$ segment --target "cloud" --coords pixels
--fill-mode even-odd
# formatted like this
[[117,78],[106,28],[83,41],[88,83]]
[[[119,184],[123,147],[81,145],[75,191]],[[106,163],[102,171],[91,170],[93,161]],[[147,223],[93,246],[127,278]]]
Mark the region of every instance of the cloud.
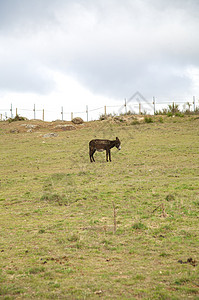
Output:
[[[76,33],[77,26],[74,26],[73,33],[73,41],[67,43],[70,45],[75,45],[73,54],[70,58],[68,67],[79,80],[97,92],[102,92],[110,95],[114,93],[115,97],[120,97],[132,91],[139,90],[149,93],[155,93],[160,92],[167,93],[182,92],[191,88],[190,84],[190,80],[186,70],[189,65],[198,63],[198,43],[194,41],[195,31],[195,23],[190,19],[188,24],[183,22],[187,21],[187,17],[184,9],[178,10],[178,7],[168,6],[165,13],[161,7],[147,5],[147,1],[127,1],[115,7],[107,5],[105,9],[95,9],[94,13],[88,14],[84,25],[84,14],[77,15],[75,19],[77,24],[81,24],[81,36]],[[66,49],[70,51],[70,46]],[[78,37],[77,41],[74,37]]]
[[3,91],[31,92],[41,94],[50,92],[54,87],[54,83],[52,78],[49,73],[44,64],[42,64],[37,54],[33,49],[35,46],[31,39],[22,39],[18,40],[15,36],[12,37],[0,38],[0,43],[4,45],[3,49],[0,49],[0,89]]
[[199,22],[199,4],[195,1],[184,1],[143,0],[105,1],[77,0],[73,1],[55,0],[36,0],[32,1],[20,0],[0,2],[0,42],[2,46],[0,52],[0,89],[41,93],[50,93],[55,87],[55,82],[50,74],[57,72],[70,76],[83,85],[93,93],[119,99],[130,96],[137,90],[148,96],[159,95],[185,94],[192,93],[193,83],[193,76],[190,76],[190,69],[199,69],[199,42],[196,35]]

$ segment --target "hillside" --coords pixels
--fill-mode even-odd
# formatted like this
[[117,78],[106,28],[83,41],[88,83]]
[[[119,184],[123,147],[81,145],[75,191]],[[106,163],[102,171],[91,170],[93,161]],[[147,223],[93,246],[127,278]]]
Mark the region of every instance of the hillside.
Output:
[[[0,122],[0,143],[1,147],[0,166],[0,251],[1,255],[0,266],[0,298],[5,299],[134,299],[197,299],[199,295],[198,217],[199,213],[199,119],[195,116],[181,118],[175,117],[124,116],[106,120],[89,122],[78,125],[71,122],[46,122],[31,120],[12,122]],[[112,162],[106,163],[104,152],[95,154],[96,163],[90,164],[88,152],[88,142],[94,138],[102,138],[115,139],[116,135],[121,139],[122,150],[112,149]]]

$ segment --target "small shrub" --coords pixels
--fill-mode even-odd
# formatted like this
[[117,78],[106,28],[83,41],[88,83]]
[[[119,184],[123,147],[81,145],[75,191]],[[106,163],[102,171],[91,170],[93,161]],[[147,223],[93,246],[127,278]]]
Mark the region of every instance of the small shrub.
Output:
[[66,269],[64,269],[64,272],[68,274],[70,274],[74,272],[75,271],[71,268],[69,267]]
[[100,121],[105,120],[107,119],[107,115],[103,114],[101,114],[99,118]]
[[199,200],[195,200],[197,201],[193,201],[193,204],[199,207]]
[[112,245],[112,241],[105,239],[104,238],[101,242],[101,244],[106,245]]
[[168,105],[169,108],[168,111],[169,112],[173,115],[180,112],[179,107],[179,105],[178,105],[173,102],[172,105]]
[[178,112],[174,114],[176,115],[174,116],[180,117],[184,117],[184,114],[180,112]]
[[20,115],[17,115],[13,118],[9,118],[8,121],[9,123],[17,121],[22,121],[27,120],[27,118],[19,116]]
[[135,113],[129,110],[129,111],[124,113],[120,113],[120,116],[126,116],[126,115],[130,116],[135,114]]
[[66,195],[60,195],[56,193],[53,193],[46,191],[40,199],[42,201],[48,201],[52,203],[57,203],[59,205],[68,205],[69,203],[68,199],[67,199]]
[[126,114],[127,115],[133,115],[134,113],[129,110]]
[[147,123],[153,123],[153,119],[150,117],[145,116],[144,120],[146,124]]
[[165,199],[168,201],[174,201],[175,200],[175,196],[171,194],[168,194]]
[[168,117],[172,117],[173,115],[173,113],[172,112],[168,112],[167,115]]
[[51,194],[52,193],[48,193],[44,194],[41,198],[41,200],[46,200],[54,202],[54,201],[57,202],[55,201],[60,201],[61,199],[60,195],[59,195],[55,193]]
[[75,242],[79,241],[79,236],[77,234],[73,234],[70,236],[68,236],[67,240],[71,242]]
[[111,118],[115,116],[115,114],[110,114],[112,113],[108,114],[101,114],[99,118],[100,122],[102,120],[108,120],[106,119]]
[[134,229],[139,230],[143,230],[147,229],[147,226],[144,224],[140,222],[136,222],[138,223],[134,223],[132,227]]
[[191,281],[187,278],[179,278],[181,279],[176,279],[174,283],[174,284],[179,285],[183,285],[188,282]]
[[29,269],[29,274],[37,274],[45,271],[45,268],[43,267],[34,267]]
[[136,280],[144,280],[146,277],[145,276],[141,274],[137,274],[134,278]]
[[134,120],[129,124],[132,125],[139,125],[140,124],[138,120]]
[[169,257],[171,255],[169,254],[164,252],[159,255],[161,257]]
[[162,110],[157,111],[156,110],[155,115],[167,115],[168,111],[169,110],[165,108]]

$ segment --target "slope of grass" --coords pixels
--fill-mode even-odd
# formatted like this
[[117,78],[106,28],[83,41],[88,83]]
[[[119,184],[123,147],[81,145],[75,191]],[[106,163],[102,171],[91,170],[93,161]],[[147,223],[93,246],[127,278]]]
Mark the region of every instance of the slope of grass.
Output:
[[[198,267],[198,245],[199,177],[199,148],[198,119],[191,118],[169,119],[159,122],[157,117],[152,123],[130,125],[101,122],[91,123],[79,130],[68,132],[60,132],[57,138],[44,138],[40,132],[12,134],[4,130],[0,131],[1,154],[0,183],[0,253],[1,257],[0,286],[0,296],[4,299],[83,299],[88,298],[121,299],[198,299],[199,294]],[[93,137],[114,139],[117,135],[122,141],[122,151],[112,150],[112,163],[105,163],[105,153],[96,153],[96,163],[89,163],[88,143]]]

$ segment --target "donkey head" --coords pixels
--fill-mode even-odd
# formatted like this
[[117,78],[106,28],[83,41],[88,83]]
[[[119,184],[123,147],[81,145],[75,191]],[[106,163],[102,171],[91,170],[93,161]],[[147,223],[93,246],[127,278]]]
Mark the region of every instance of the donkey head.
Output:
[[116,144],[115,145],[118,150],[121,150],[121,143],[118,137],[116,137]]

